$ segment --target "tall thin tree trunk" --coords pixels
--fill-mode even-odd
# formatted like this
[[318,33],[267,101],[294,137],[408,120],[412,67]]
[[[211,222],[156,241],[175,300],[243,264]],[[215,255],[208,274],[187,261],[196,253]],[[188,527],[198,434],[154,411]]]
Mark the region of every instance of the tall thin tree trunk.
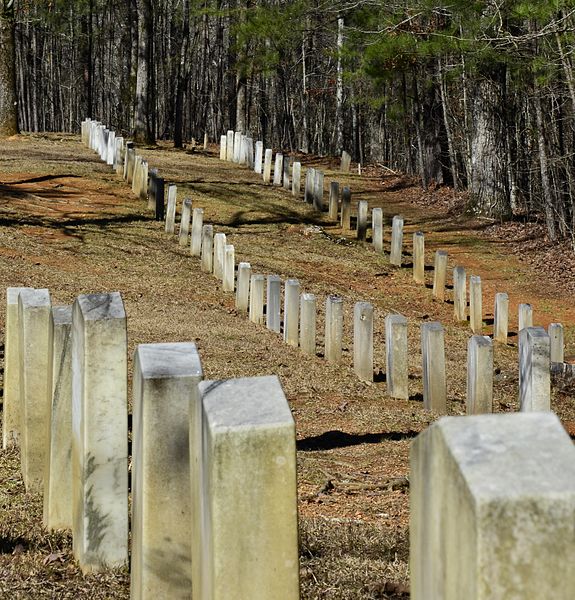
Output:
[[155,143],[152,125],[152,116],[150,112],[152,91],[150,83],[151,79],[151,50],[152,38],[151,34],[153,9],[151,0],[137,0],[138,18],[138,46],[136,88],[135,92],[136,96],[134,123],[134,141],[141,143]]
[[0,11],[0,136],[7,137],[18,133],[16,82],[15,28],[14,11],[13,2],[8,2]]

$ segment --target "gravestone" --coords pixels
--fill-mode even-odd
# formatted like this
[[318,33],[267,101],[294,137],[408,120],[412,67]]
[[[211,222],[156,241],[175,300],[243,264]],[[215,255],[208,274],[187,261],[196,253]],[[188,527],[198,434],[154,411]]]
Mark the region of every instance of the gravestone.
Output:
[[453,290],[454,312],[454,319],[458,322],[462,322],[467,320],[467,296],[466,273],[464,267],[460,266],[455,266],[453,273]]
[[213,249],[214,253],[213,258],[213,273],[216,278],[220,280],[223,280],[224,259],[226,240],[226,234],[222,233],[215,233],[213,240]]
[[523,303],[519,304],[518,311],[518,327],[519,331],[527,327],[533,327],[533,316],[532,305]]
[[313,294],[303,293],[300,299],[300,347],[303,353],[315,356],[316,352],[316,299]]
[[45,289],[37,289],[21,288],[18,298],[19,343],[20,355],[19,365],[20,369],[20,428],[21,470],[26,490],[38,492],[43,489],[46,465],[49,449],[49,430],[52,389],[51,384],[52,371],[50,330],[51,306],[49,291]]
[[281,309],[281,278],[277,275],[268,275],[267,280],[266,309],[266,324],[267,328],[280,334],[281,324],[281,319],[280,315]]
[[120,293],[79,295],[73,306],[72,365],[72,429],[73,553],[84,574],[127,565],[128,560],[128,445],[127,364],[127,339],[126,316]]
[[421,232],[415,232],[413,235],[413,278],[416,283],[424,285],[425,283],[425,247],[424,234]]
[[233,163],[234,157],[234,139],[235,135],[233,130],[228,130],[226,134],[227,141],[226,142],[226,160]]
[[313,190],[312,195],[313,206],[316,211],[323,211],[324,180],[324,173],[318,170],[314,170],[313,186]]
[[358,203],[357,224],[357,239],[362,242],[365,242],[367,238],[367,226],[368,206],[368,202],[364,200],[360,200]]
[[240,312],[247,312],[249,308],[249,293],[251,273],[251,265],[247,262],[240,262],[238,266],[238,276],[236,292],[236,309]]
[[220,160],[226,160],[227,156],[227,136],[223,134],[220,138],[220,152],[219,156]]
[[353,343],[354,365],[354,371],[361,381],[373,382],[373,326],[374,314],[373,307],[370,303],[364,302],[357,302],[354,307],[354,339]]
[[202,226],[201,262],[201,271],[205,273],[213,273],[214,263],[213,257],[214,255],[213,249],[214,241],[213,225],[207,224]]
[[155,210],[155,220],[159,222],[164,221],[165,199],[165,183],[163,178],[155,175],[154,182]]
[[388,314],[385,319],[385,325],[386,373],[387,394],[394,398],[398,398],[407,400],[409,398],[408,387],[408,321],[403,315],[397,314]]
[[349,153],[345,151],[342,151],[341,157],[340,170],[343,172],[348,172],[350,171],[351,161],[351,157]]
[[250,281],[249,310],[249,320],[254,323],[259,324],[264,324],[264,302],[266,279],[265,275],[257,274],[252,274]]
[[328,216],[329,220],[334,222],[338,220],[339,204],[339,182],[335,181],[331,181],[329,190],[328,211]]
[[306,175],[304,189],[304,201],[307,203],[312,204],[313,202],[314,187],[315,179],[315,169],[312,167],[308,167],[306,171]]
[[289,345],[298,347],[298,338],[300,290],[300,282],[296,279],[289,279],[285,281],[284,314],[284,341]]
[[474,335],[468,339],[467,374],[467,394],[466,407],[468,415],[477,414],[488,413],[492,412],[493,390],[493,345],[491,340],[488,336]]
[[262,174],[263,150],[263,142],[258,140],[255,144],[254,172],[258,174]]
[[543,327],[527,327],[519,331],[519,393],[520,411],[525,412],[550,411],[550,338]]
[[374,249],[377,253],[383,253],[383,212],[382,208],[373,208],[372,211],[372,241]]
[[300,195],[301,189],[301,164],[298,160],[293,163],[292,174],[292,195],[296,197]]
[[235,250],[234,246],[230,244],[226,244],[224,248],[224,264],[222,286],[223,292],[235,292]]
[[58,306],[51,309],[49,337],[51,364],[51,393],[48,448],[49,447],[44,485],[43,524],[48,529],[71,529],[73,520],[72,515],[72,472],[70,459],[72,450],[72,365],[71,361],[72,347],[72,306]]
[[285,156],[283,160],[282,173],[282,177],[283,188],[287,190],[291,190],[290,173],[290,169],[291,159],[289,156]]
[[196,489],[192,501],[200,508],[193,534],[193,554],[201,562],[197,569],[200,581],[194,581],[194,597],[220,600],[299,600],[299,589],[295,425],[286,399],[276,376],[223,381],[207,381],[200,384],[201,400],[196,403],[197,411],[191,411],[191,418],[203,424],[202,448],[192,449],[192,454],[201,457],[201,483]]
[[271,169],[273,153],[272,149],[266,149],[264,159],[263,180],[265,184],[269,184],[271,179]]
[[202,248],[203,226],[204,208],[194,208],[192,215],[192,222],[190,246],[190,252],[191,256],[200,257]]
[[241,162],[242,144],[242,132],[235,131],[233,139],[233,159],[232,157],[233,162],[238,164]]
[[133,415],[131,557],[130,580],[131,598],[155,600],[161,598],[177,598],[190,597],[192,569],[191,546],[192,533],[191,478],[199,475],[195,472],[190,473],[189,431],[190,398],[198,394],[197,387],[202,378],[202,368],[195,344],[190,343],[139,344],[134,355]]
[[548,329],[548,333],[550,340],[550,362],[562,364],[564,361],[564,329],[562,324],[558,323],[550,323]]
[[412,600],[440,599],[445,600],[538,600],[546,598],[571,600],[575,587],[575,571],[571,568],[575,557],[575,539],[571,533],[575,515],[575,448],[557,417],[551,413],[520,414],[516,413],[442,418],[417,437],[411,445],[410,460],[410,590]]
[[444,344],[444,330],[440,322],[426,322],[421,324],[421,339],[423,370],[423,398],[424,408],[443,415],[447,412],[446,395],[445,349]]
[[403,226],[404,222],[403,217],[397,215],[393,217],[392,224],[391,245],[389,261],[391,265],[401,267],[402,263]]
[[177,185],[168,185],[168,194],[166,215],[165,222],[165,232],[171,234],[175,233],[176,202],[177,200]]
[[341,227],[343,232],[347,232],[351,230],[351,191],[347,186],[342,189],[341,214]]
[[435,255],[434,270],[433,296],[441,302],[445,301],[445,292],[447,277],[447,270],[448,254],[446,251],[438,250]]
[[189,240],[190,228],[191,213],[192,207],[192,200],[189,198],[184,198],[182,206],[182,210],[179,233],[179,245],[185,247],[187,246]]
[[469,301],[470,323],[471,331],[475,334],[480,334],[483,326],[482,303],[482,293],[481,278],[478,276],[470,276],[469,281]]
[[326,298],[325,321],[325,348],[324,355],[326,360],[331,363],[340,363],[342,356],[343,322],[343,298],[331,295]]
[[283,168],[283,155],[280,153],[276,153],[273,177],[273,186],[282,186]]
[[507,293],[497,293],[495,297],[493,336],[494,341],[505,344],[507,343],[508,333],[508,310],[509,302]]
[[16,287],[7,287],[6,296],[7,301],[6,308],[4,345],[4,371],[3,394],[3,434],[2,445],[3,449],[16,445],[21,445],[21,405],[20,338],[19,295],[22,290],[32,290],[32,288]]

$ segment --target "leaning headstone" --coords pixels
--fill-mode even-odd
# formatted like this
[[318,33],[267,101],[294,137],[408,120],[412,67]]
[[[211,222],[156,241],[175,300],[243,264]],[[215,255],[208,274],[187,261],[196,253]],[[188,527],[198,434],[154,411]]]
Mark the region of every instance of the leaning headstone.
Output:
[[527,327],[533,327],[533,316],[532,305],[523,303],[519,304],[518,311],[518,327],[519,331]]
[[21,417],[21,407],[20,338],[19,296],[22,290],[29,290],[33,288],[15,287],[8,287],[6,293],[7,304],[6,309],[4,347],[4,371],[3,394],[3,432],[2,445],[3,449],[21,443],[22,432],[20,423]]
[[[197,395],[197,387],[202,378],[202,368],[195,344],[190,343],[139,344],[134,355],[133,415],[131,557],[130,579],[131,597],[143,600],[190,597],[192,569],[191,548],[192,531],[191,526],[192,511],[191,500],[189,413],[190,398]],[[198,477],[198,472],[192,472],[192,477]]]
[[403,228],[404,224],[403,216],[394,216],[392,222],[391,246],[390,253],[390,264],[396,266],[401,267],[402,261]]
[[273,178],[273,186],[282,186],[283,168],[283,155],[280,153],[276,153],[274,169]]
[[201,401],[197,403],[201,409],[204,431],[201,450],[191,450],[201,456],[201,482],[192,501],[202,509],[195,526],[192,554],[201,562],[197,571],[201,580],[192,584],[211,593],[200,596],[217,600],[247,599],[252,600],[298,600],[299,594],[295,426],[286,398],[276,376],[213,382],[209,381],[200,384]]
[[189,240],[190,228],[191,213],[192,207],[192,200],[189,198],[184,198],[182,206],[182,210],[179,233],[179,246],[187,246]]
[[382,208],[373,208],[372,211],[372,241],[374,249],[377,253],[383,253],[383,212]]
[[454,319],[458,322],[462,322],[467,320],[467,296],[466,273],[464,267],[460,266],[456,266],[453,271],[453,290],[454,312]]
[[240,262],[238,266],[237,284],[236,291],[236,309],[240,312],[248,312],[249,306],[249,292],[251,273],[251,265],[247,262]]
[[524,412],[545,411],[550,411],[550,338],[543,327],[527,327],[519,331],[519,393],[520,411]]
[[194,208],[192,215],[192,222],[190,246],[190,252],[191,256],[201,257],[201,251],[203,232],[203,222],[204,208]]
[[331,181],[329,190],[328,211],[328,216],[329,220],[334,222],[338,220],[339,204],[339,182],[335,181]]
[[357,223],[357,239],[360,241],[365,242],[367,238],[367,226],[368,206],[368,202],[365,200],[360,200],[358,204]]
[[341,214],[341,222],[340,220],[341,227],[344,232],[351,230],[351,190],[347,186],[342,189]]
[[72,424],[73,552],[84,574],[109,568],[126,566],[128,559],[128,446],[127,363],[127,339],[126,316],[120,293],[80,295],[73,305],[72,365]]
[[281,324],[280,312],[281,310],[281,278],[277,275],[268,275],[267,280],[266,309],[266,324],[267,328],[280,334]]
[[447,412],[446,397],[446,381],[444,335],[444,330],[440,322],[426,322],[421,325],[421,339],[423,370],[423,398],[424,408],[443,415]]
[[374,314],[373,305],[366,302],[357,302],[354,307],[354,339],[353,343],[354,363],[354,371],[361,381],[373,382],[373,336]]
[[299,196],[301,189],[301,163],[297,161],[293,163],[292,172],[292,185],[291,187],[293,196]]
[[224,262],[224,250],[226,243],[226,234],[222,233],[215,233],[213,241],[213,274],[217,279],[222,280],[223,276]]
[[408,321],[403,315],[397,314],[388,314],[385,319],[385,323],[386,373],[387,394],[394,398],[398,398],[407,400],[409,398],[408,387]]
[[445,300],[445,292],[447,277],[447,270],[448,254],[446,251],[438,250],[435,255],[434,270],[433,296],[442,302]]
[[315,356],[316,350],[316,299],[313,294],[305,293],[300,296],[300,347],[303,353]]
[[72,372],[71,356],[72,311],[72,306],[57,306],[52,309],[49,334],[52,364],[50,409],[48,445],[49,449],[47,459],[44,485],[43,524],[48,529],[72,529],[72,475],[70,459],[72,448]]
[[345,151],[342,151],[340,169],[343,172],[348,172],[350,171],[351,161],[351,157],[349,153]]
[[234,130],[228,130],[226,134],[226,160],[233,163],[234,157]]
[[258,140],[255,144],[254,170],[254,172],[258,174],[262,174],[263,150],[263,142]]
[[509,301],[507,293],[497,293],[495,297],[494,314],[493,337],[494,341],[505,344],[507,343],[508,333],[508,311]]
[[46,462],[49,448],[49,431],[51,396],[51,341],[49,337],[51,306],[49,291],[45,289],[30,289],[22,288],[18,297],[18,317],[20,329],[20,423],[21,469],[26,491],[41,491],[44,482]]
[[212,273],[214,265],[213,258],[214,254],[213,250],[214,240],[213,225],[207,224],[202,226],[201,262],[201,271],[205,273]]
[[562,324],[558,323],[551,323],[548,328],[548,333],[550,340],[550,363],[564,363],[564,329]]
[[176,205],[177,199],[177,185],[168,185],[168,194],[166,214],[165,223],[165,229],[166,233],[174,234],[175,230]]
[[265,275],[257,274],[252,274],[250,281],[249,310],[249,320],[254,323],[259,324],[264,324],[264,302],[266,279]]
[[518,413],[442,418],[417,437],[411,445],[410,462],[410,589],[412,600],[477,600],[538,599],[571,600],[575,587],[575,572],[571,566],[575,556],[575,537],[571,534],[575,509],[575,448],[557,417],[551,413],[525,414]]
[[324,180],[324,172],[317,170],[314,171],[313,190],[313,206],[315,210],[319,211],[323,211]]
[[493,388],[493,345],[491,340],[488,336],[474,335],[468,339],[467,372],[467,390],[466,409],[468,415],[477,414],[488,413],[492,412]]
[[224,292],[235,292],[235,250],[234,246],[230,244],[226,244],[224,250],[224,270],[222,284],[222,288]]
[[324,355],[326,360],[331,363],[340,363],[342,356],[343,322],[343,298],[334,295],[326,297],[325,322],[325,346]]
[[284,341],[289,345],[297,347],[298,343],[299,308],[300,296],[300,282],[296,279],[289,279],[285,281],[284,314]]
[[471,331],[475,334],[480,334],[483,326],[482,301],[482,291],[481,278],[478,276],[470,276],[469,281],[469,301],[470,323]]
[[269,184],[271,179],[271,170],[273,153],[273,149],[266,149],[265,152],[264,161],[263,176],[263,180],[265,184]]
[[413,278],[416,283],[421,284],[425,284],[425,249],[424,234],[421,232],[415,232],[413,235]]
[[227,141],[227,136],[223,134],[220,138],[220,152],[219,156],[220,160],[226,160],[227,156],[227,147],[226,149]]

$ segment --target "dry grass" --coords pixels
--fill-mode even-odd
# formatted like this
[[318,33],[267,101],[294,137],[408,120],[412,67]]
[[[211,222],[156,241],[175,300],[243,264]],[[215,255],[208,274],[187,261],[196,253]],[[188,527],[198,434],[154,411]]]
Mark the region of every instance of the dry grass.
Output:
[[[436,417],[423,411],[418,327],[423,320],[440,320],[446,325],[449,413],[464,414],[467,327],[452,324],[452,305],[432,301],[430,290],[414,284],[409,269],[394,270],[368,246],[360,245],[284,191],[262,185],[255,173],[218,160],[215,151],[193,154],[161,148],[142,151],[169,181],[177,183],[179,204],[186,195],[205,210],[203,220],[225,234],[236,249],[236,261],[250,261],[255,272],[299,278],[303,290],[318,296],[318,355],[311,358],[284,344],[279,336],[253,324],[235,311],[233,295],[224,293],[214,278],[200,272],[199,263],[154,221],[142,202],[133,198],[127,186],[73,136],[26,136],[0,143],[0,287],[17,286],[48,287],[54,304],[69,304],[80,293],[120,290],[127,308],[130,358],[140,342],[196,341],[207,379],[278,374],[297,422],[303,598],[358,599],[403,597],[403,590],[389,583],[408,584],[408,489],[386,489],[388,478],[407,477],[410,440]],[[564,321],[567,327],[568,353],[572,353],[574,315],[567,296],[549,294],[550,285],[535,285],[535,272],[511,257],[499,241],[480,235],[482,224],[451,217],[440,205],[421,209],[422,191],[403,182],[391,185],[376,174],[343,177],[328,170],[325,182],[334,177],[351,186],[355,199],[368,199],[371,206],[383,206],[387,224],[398,211],[405,215],[408,231],[425,230],[429,265],[434,248],[447,248],[453,258],[484,278],[486,314],[491,308],[494,291],[509,291],[511,303],[532,302],[536,319]],[[15,452],[0,452],[0,598],[123,598],[128,596],[127,573],[82,577],[71,558],[69,535],[46,532],[41,525],[41,499],[24,493]],[[355,300],[372,301],[376,311],[375,352],[376,374],[384,371],[383,316],[393,310],[409,318],[411,398],[407,402],[387,398],[384,377],[377,375],[374,384],[359,383],[351,368],[351,314]],[[333,292],[345,297],[344,361],[340,367],[326,364],[321,355],[324,298]],[[516,347],[496,348],[495,411],[517,409]],[[554,406],[564,421],[575,422],[568,391],[555,391]],[[4,323],[5,305],[0,302],[0,324]]]

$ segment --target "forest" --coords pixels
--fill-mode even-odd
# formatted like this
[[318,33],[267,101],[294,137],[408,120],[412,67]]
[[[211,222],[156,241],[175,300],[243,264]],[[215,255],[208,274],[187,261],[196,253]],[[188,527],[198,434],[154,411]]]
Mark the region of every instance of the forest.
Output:
[[73,0],[2,0],[0,20],[0,133],[5,136],[20,130],[77,132],[82,118],[96,118],[142,144],[171,139],[178,148],[207,133],[213,142],[228,128],[244,132],[283,151],[336,155],[345,149],[360,163],[379,163],[383,168],[418,177],[423,188],[446,185],[468,193],[468,210],[498,220],[518,218],[544,221],[549,242],[575,242],[575,80],[573,53],[575,46],[575,2],[530,0],[432,2],[428,0],[391,1],[375,0]]

